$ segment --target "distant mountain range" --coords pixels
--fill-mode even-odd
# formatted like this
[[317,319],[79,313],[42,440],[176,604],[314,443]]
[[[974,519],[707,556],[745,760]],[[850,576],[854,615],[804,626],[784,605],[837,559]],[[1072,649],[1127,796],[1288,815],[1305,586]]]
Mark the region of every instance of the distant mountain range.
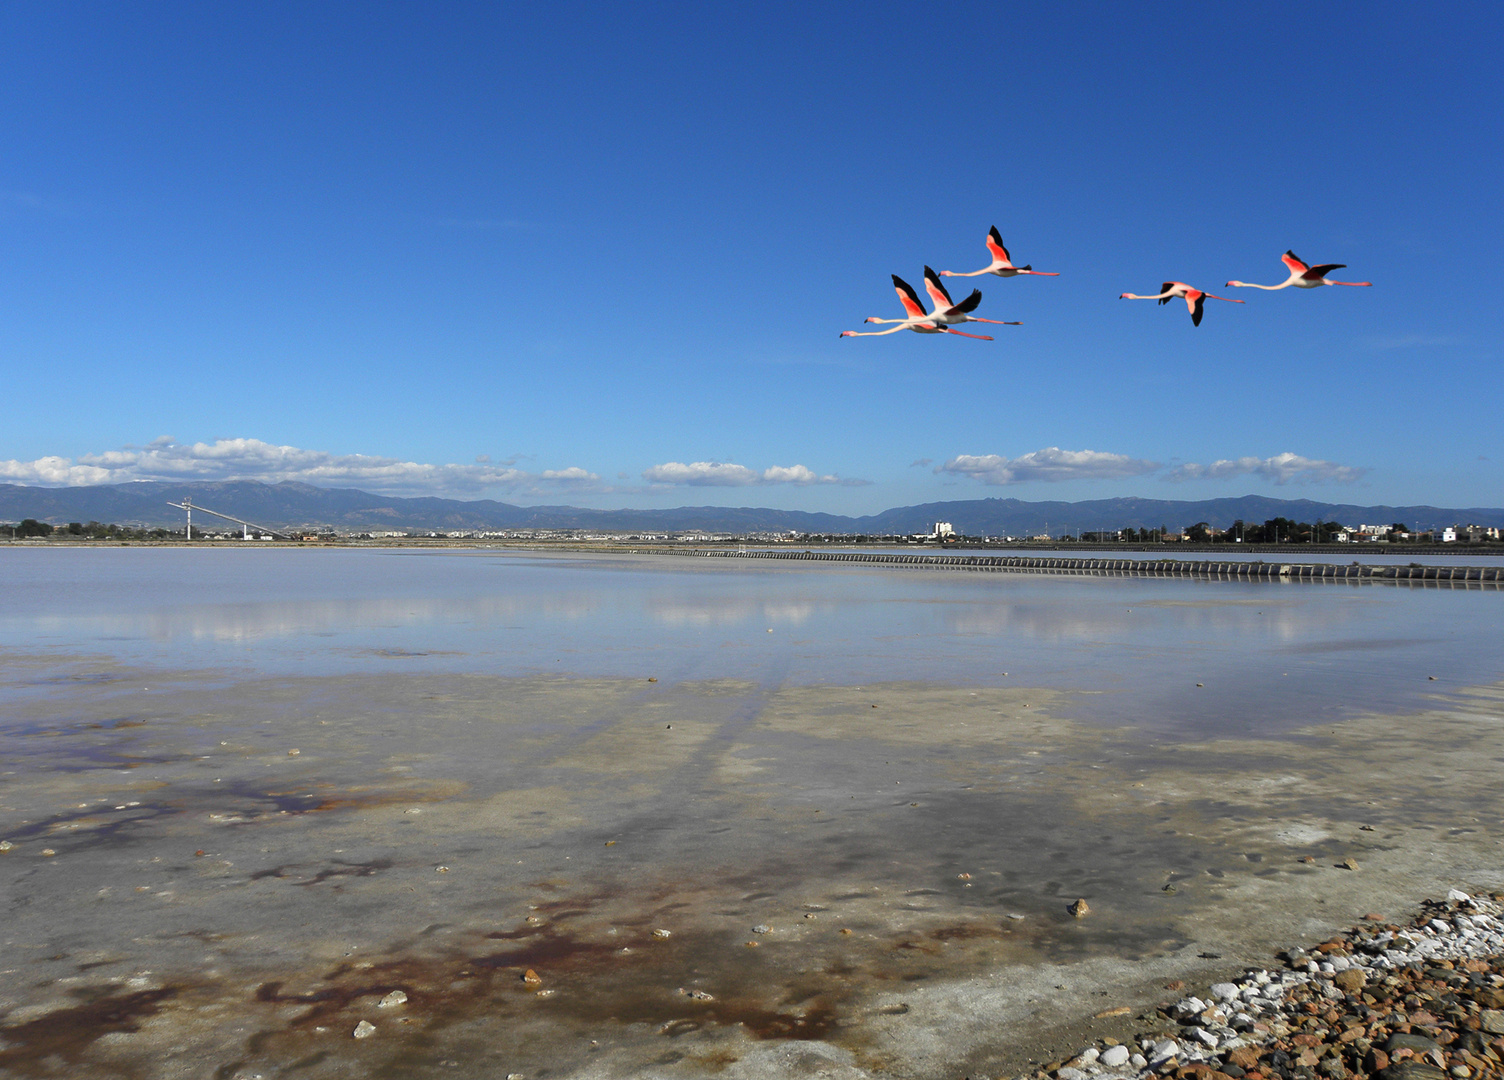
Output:
[[[126,484],[61,488],[0,485],[0,522],[34,518],[52,523],[100,521],[125,525],[181,527],[185,515],[165,504],[189,497],[196,503],[271,528],[329,525],[340,531],[578,529],[607,532],[780,532],[890,534],[928,532],[936,521],[949,521],[959,533],[1015,536],[1083,530],[1169,527],[1172,531],[1201,521],[1222,529],[1238,519],[1256,523],[1280,516],[1299,521],[1332,520],[1347,524],[1403,522],[1415,529],[1456,523],[1504,527],[1504,508],[1360,505],[1248,496],[1198,501],[1123,498],[1070,502],[1033,502],[1001,498],[938,502],[890,509],[875,515],[859,517],[764,508],[703,506],[655,510],[599,510],[566,506],[521,507],[492,500],[390,497],[352,489],[327,489],[294,482],[272,484],[250,481],[178,483],[145,481]],[[198,521],[216,528],[216,519],[204,514]]]

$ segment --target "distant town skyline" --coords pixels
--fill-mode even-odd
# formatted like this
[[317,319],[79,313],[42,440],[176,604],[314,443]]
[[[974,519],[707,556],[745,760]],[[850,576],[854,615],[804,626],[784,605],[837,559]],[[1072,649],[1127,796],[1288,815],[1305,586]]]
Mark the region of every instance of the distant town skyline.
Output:
[[[910,34],[911,7],[870,5],[862,17],[806,5],[521,8],[163,4],[150,7],[10,6],[0,11],[8,74],[0,95],[0,334],[9,408],[0,431],[0,483],[70,486],[149,480],[292,480],[392,494],[605,508],[744,504],[851,516],[948,499],[1210,499],[1250,494],[1353,504],[1495,506],[1504,501],[1496,406],[1499,358],[1497,179],[1500,45],[1504,16],[1496,7],[1439,8],[1210,9],[1197,15],[1114,6],[940,5],[951,34]],[[901,313],[889,276],[984,267],[992,225],[1019,262],[1062,276],[947,278],[954,294],[981,288],[993,342],[915,334],[840,341],[837,333]],[[1374,287],[1228,292],[1227,280],[1278,284],[1285,249]],[[1184,309],[1116,301],[1173,279],[1241,299],[1193,327]]]

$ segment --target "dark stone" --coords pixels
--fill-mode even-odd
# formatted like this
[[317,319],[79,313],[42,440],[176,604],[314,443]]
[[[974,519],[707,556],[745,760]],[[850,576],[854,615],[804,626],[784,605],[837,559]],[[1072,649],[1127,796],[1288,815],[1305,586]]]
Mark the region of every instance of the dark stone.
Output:
[[1433,1050],[1440,1050],[1440,1045],[1435,1040],[1424,1036],[1412,1033],[1395,1033],[1389,1037],[1384,1046],[1385,1051],[1392,1055],[1395,1051],[1404,1048],[1409,1048],[1420,1054]]
[[1431,1064],[1410,1059],[1391,1064],[1377,1074],[1378,1080],[1449,1080],[1447,1074],[1441,1069]]

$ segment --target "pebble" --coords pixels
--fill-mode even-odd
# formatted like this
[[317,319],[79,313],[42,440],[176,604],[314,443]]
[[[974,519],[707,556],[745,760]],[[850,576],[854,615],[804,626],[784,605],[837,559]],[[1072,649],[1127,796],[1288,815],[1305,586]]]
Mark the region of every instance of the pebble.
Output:
[[1130,1056],[1130,1052],[1127,1046],[1120,1044],[1114,1046],[1110,1046],[1101,1052],[1097,1061],[1106,1068],[1118,1068],[1128,1063]]
[[751,928],[751,932],[758,934],[765,934],[770,933],[772,928],[766,924],[758,924]]
[[660,928],[656,928],[652,930],[652,935],[657,938],[667,938],[671,936],[671,931]]
[[541,985],[542,979],[534,969],[528,968],[521,977],[523,982],[530,985]]
[[0,841],[0,852],[8,852],[14,849],[14,844],[8,840],[6,841]]
[[368,1021],[362,1019],[356,1026],[353,1031],[353,1037],[357,1039],[365,1039],[375,1034],[377,1030],[376,1026]]
[[378,1008],[389,1008],[399,1006],[405,1004],[408,1000],[407,994],[401,990],[394,990],[385,995],[378,1003]]
[[1077,919],[1085,918],[1090,912],[1089,904],[1083,899],[1077,899],[1067,909],[1072,916]]
[[[1371,915],[1346,933],[1314,945],[1285,950],[1286,969],[1247,969],[1239,980],[1212,984],[1201,997],[1191,995],[1159,1007],[1165,1023],[1179,1024],[1180,1038],[1168,1038],[1163,1026],[1136,1039],[1141,1054],[1113,1041],[1090,1047],[1053,1073],[1057,1080],[1320,1080],[1479,1080],[1504,1075],[1504,895],[1475,896],[1453,889],[1444,901],[1425,901],[1419,915],[1406,924]],[[1184,985],[1175,979],[1166,988],[1176,992]]]

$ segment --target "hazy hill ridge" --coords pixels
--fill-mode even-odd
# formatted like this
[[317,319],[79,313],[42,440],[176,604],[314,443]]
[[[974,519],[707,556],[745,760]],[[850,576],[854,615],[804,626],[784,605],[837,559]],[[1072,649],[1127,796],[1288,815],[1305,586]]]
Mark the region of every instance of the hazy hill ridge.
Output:
[[[1220,529],[1238,519],[1257,523],[1277,516],[1301,521],[1334,520],[1346,524],[1403,522],[1415,528],[1458,523],[1504,527],[1504,508],[1360,505],[1249,496],[1197,501],[1121,498],[1072,502],[991,498],[930,503],[896,508],[861,517],[750,507],[683,507],[659,510],[601,510],[564,506],[523,507],[492,500],[392,497],[351,489],[328,489],[295,482],[272,484],[250,481],[177,483],[145,481],[130,484],[59,488],[0,485],[0,522],[30,517],[54,523],[95,520],[122,524],[182,526],[183,513],[165,504],[189,497],[196,503],[270,527],[324,524],[343,530],[569,529],[670,532],[693,530],[740,533],[784,531],[883,534],[928,531],[935,521],[948,521],[964,534],[1021,535],[1065,531],[1169,526],[1172,530],[1202,521]],[[200,520],[209,527],[217,520],[205,514]]]

